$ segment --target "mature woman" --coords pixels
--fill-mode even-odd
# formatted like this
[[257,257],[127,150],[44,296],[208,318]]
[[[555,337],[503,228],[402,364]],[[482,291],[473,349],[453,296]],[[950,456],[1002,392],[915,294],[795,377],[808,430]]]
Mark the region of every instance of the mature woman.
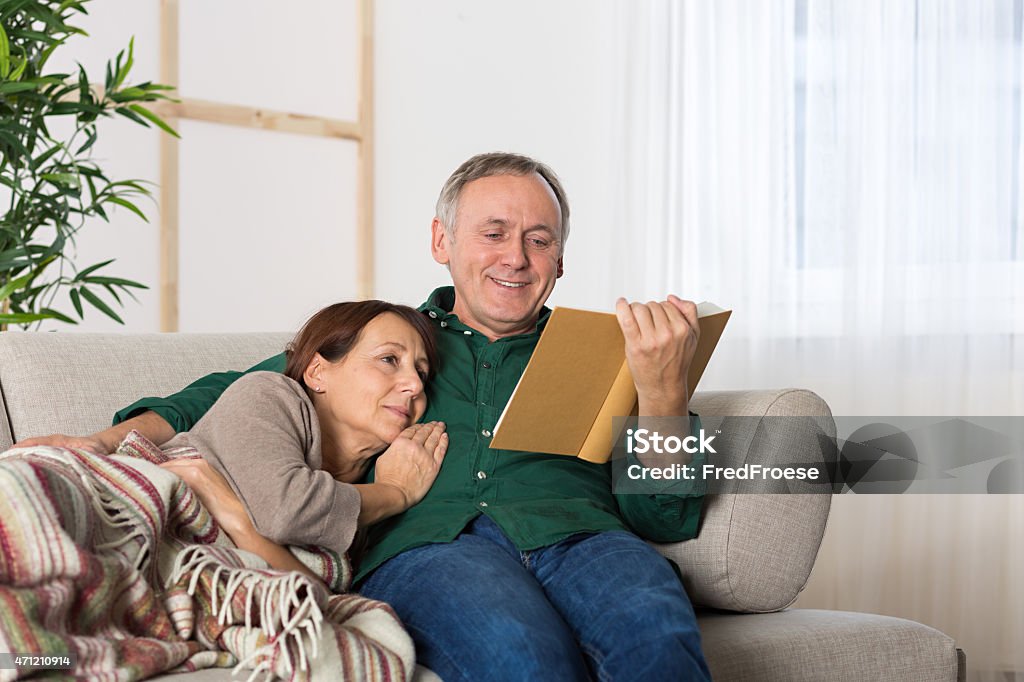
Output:
[[[403,511],[421,500],[435,480],[449,442],[442,423],[416,424],[426,409],[424,385],[438,364],[433,333],[418,311],[381,301],[337,303],[318,312],[307,322],[289,346],[286,373],[254,372],[237,380],[190,432],[177,435],[163,449],[190,446],[201,452],[202,459],[176,459],[161,465],[185,479],[238,547],[263,557],[274,569],[310,571],[281,545],[318,545],[344,555],[358,529]],[[360,483],[373,457],[381,453],[376,462],[374,483]]]

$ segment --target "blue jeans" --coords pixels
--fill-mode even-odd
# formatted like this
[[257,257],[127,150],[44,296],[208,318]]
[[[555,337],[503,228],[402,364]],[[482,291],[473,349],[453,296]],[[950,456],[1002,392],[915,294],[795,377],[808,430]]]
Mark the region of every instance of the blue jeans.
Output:
[[693,609],[670,563],[637,536],[623,531],[578,534],[548,547],[521,553],[488,516],[480,515],[451,543],[433,544],[409,550],[387,561],[360,586],[362,595],[389,603],[394,608],[415,641],[418,662],[435,671],[445,682],[493,680],[710,680]]

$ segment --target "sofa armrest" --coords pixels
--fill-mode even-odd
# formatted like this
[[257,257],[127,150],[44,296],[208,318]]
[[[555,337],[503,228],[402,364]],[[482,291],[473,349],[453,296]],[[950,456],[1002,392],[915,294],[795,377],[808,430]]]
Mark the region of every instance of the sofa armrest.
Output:
[[[828,486],[779,483],[779,490],[770,494],[710,494],[706,497],[699,537],[685,542],[654,546],[680,568],[688,594],[696,605],[741,612],[768,612],[780,610],[793,603],[807,581],[823,537],[831,501]],[[835,465],[835,425],[826,402],[808,390],[787,389],[766,391],[740,391],[696,393],[690,407],[701,416],[704,428],[722,430],[716,439],[716,463],[734,467],[746,463],[785,467],[802,464]]]

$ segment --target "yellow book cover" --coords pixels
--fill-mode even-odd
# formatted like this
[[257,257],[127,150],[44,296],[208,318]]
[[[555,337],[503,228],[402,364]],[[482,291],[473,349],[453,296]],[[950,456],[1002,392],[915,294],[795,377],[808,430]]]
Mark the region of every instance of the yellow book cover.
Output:
[[[599,463],[607,461],[613,448],[612,417],[636,414],[637,394],[625,357],[624,339],[614,314],[557,307],[551,314],[535,350],[495,429],[491,448],[569,455]],[[701,334],[686,383],[692,396],[731,314],[710,302],[697,305]]]

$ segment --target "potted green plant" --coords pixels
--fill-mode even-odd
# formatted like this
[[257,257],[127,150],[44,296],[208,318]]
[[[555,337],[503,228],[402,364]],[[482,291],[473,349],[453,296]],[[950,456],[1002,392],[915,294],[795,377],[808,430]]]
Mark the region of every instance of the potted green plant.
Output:
[[[62,313],[56,300],[63,291],[78,319],[84,319],[85,304],[123,324],[114,307],[123,307],[122,296],[146,285],[107,274],[111,259],[81,267],[75,261],[75,235],[93,218],[107,219],[115,206],[147,219],[137,203],[139,198],[152,196],[148,184],[138,180],[112,180],[92,157],[99,119],[120,116],[142,126],[155,126],[177,137],[176,133],[145,104],[169,99],[170,86],[147,82],[129,85],[126,81],[133,64],[134,40],[107,65],[103,85],[92,83],[81,64],[73,74],[47,71],[48,59],[73,36],[88,34],[71,23],[86,13],[87,0],[0,0],[0,231],[0,329],[15,324],[28,328],[48,319],[77,324],[69,309]],[[58,127],[70,131],[65,134],[53,133]],[[61,120],[74,124],[53,125]]]

